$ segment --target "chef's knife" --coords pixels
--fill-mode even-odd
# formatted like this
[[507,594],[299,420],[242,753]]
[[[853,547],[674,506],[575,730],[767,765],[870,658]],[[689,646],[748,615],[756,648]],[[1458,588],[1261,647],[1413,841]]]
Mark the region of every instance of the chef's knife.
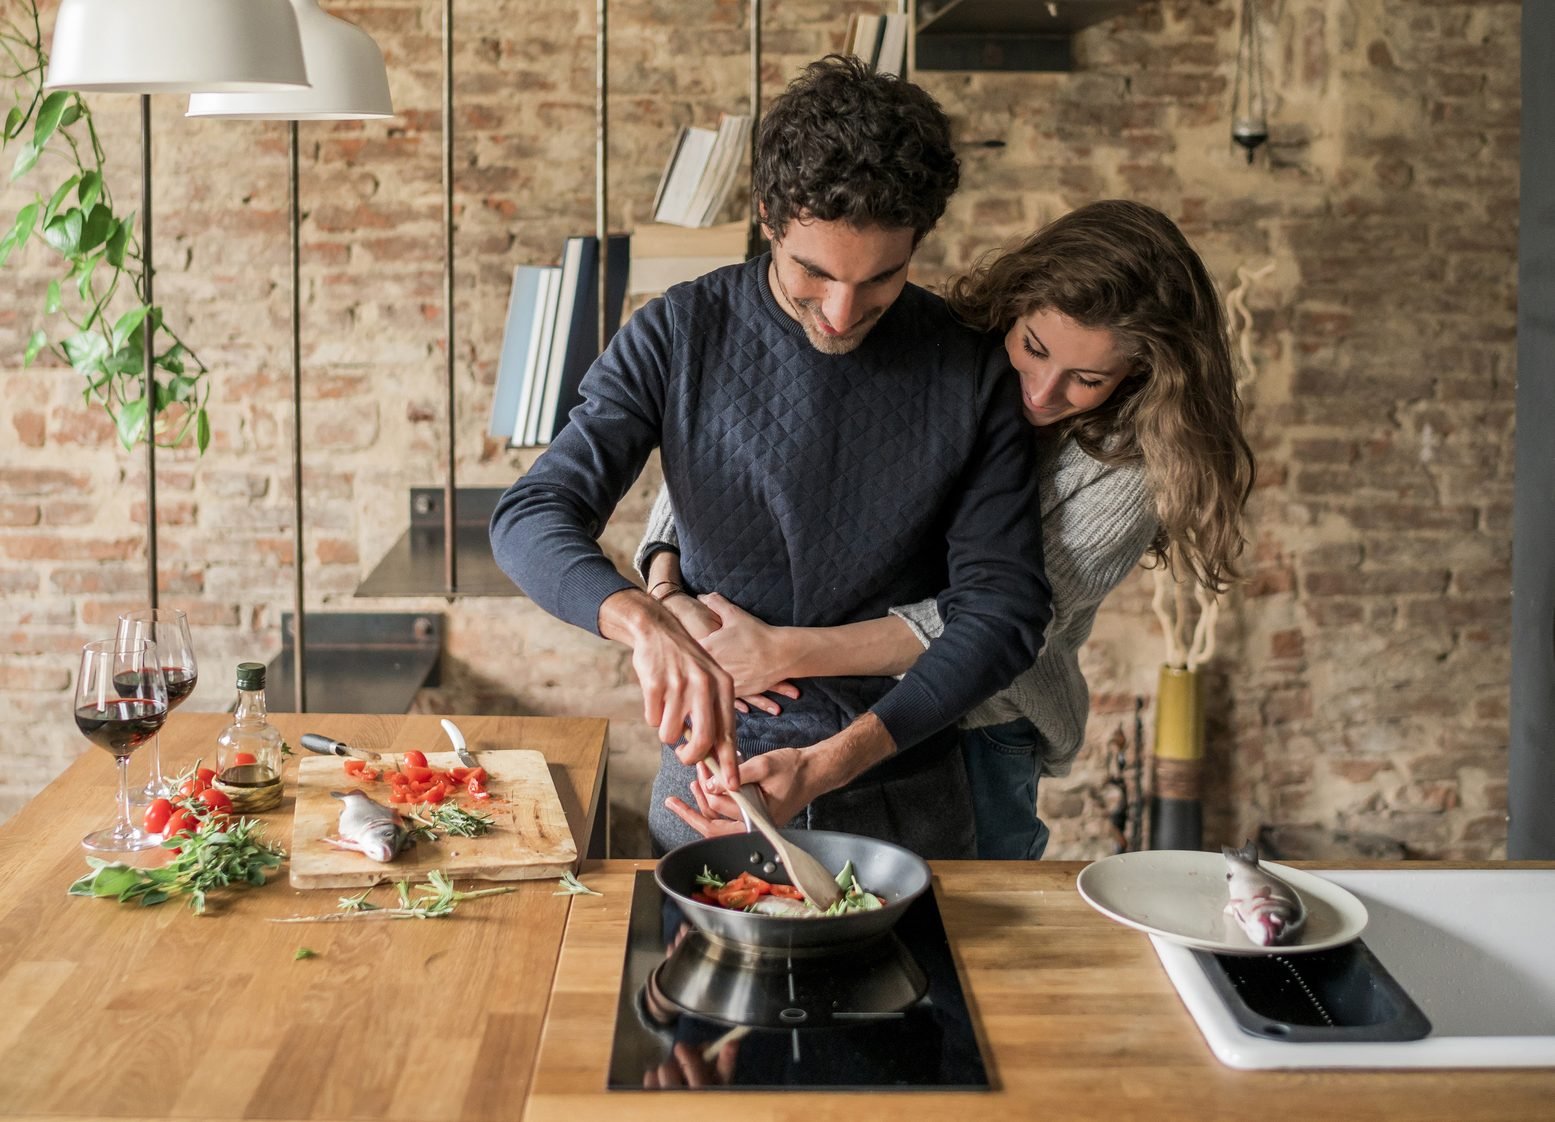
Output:
[[300,738],[301,745],[306,749],[315,753],[356,758],[371,762],[380,762],[381,754],[368,750],[356,748],[344,742],[335,740],[322,734],[304,733]]
[[455,723],[447,719],[442,719],[441,724],[448,736],[459,759],[465,767],[472,768],[479,766],[475,758],[468,748],[464,736]]

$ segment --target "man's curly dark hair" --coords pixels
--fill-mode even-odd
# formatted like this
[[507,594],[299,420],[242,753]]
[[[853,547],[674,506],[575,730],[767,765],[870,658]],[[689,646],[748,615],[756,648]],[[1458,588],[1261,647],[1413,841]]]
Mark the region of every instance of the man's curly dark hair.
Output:
[[912,228],[917,243],[936,225],[959,182],[959,162],[951,145],[949,120],[933,97],[916,85],[892,76],[875,73],[856,57],[832,54],[809,64],[773,104],[761,123],[753,175],[753,196],[758,215],[780,241],[789,223],[803,216],[855,225]]

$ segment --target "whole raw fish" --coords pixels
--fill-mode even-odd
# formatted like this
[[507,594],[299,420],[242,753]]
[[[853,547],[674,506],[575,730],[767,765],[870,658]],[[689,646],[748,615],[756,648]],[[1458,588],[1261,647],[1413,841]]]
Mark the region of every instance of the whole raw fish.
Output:
[[322,839],[336,848],[360,852],[373,861],[391,862],[408,839],[409,831],[400,813],[375,801],[359,788],[346,791],[332,791],[330,796],[343,801],[336,837]]
[[1240,849],[1221,847],[1227,866],[1229,900],[1225,910],[1232,915],[1250,940],[1260,946],[1280,945],[1293,941],[1306,923],[1307,913],[1299,894],[1287,883],[1265,870],[1260,864],[1255,844],[1250,840]]

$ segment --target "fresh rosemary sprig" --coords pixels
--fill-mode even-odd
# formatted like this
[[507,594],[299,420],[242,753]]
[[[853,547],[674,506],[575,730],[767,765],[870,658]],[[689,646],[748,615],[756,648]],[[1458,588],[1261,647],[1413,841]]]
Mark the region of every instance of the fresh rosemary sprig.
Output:
[[456,804],[447,802],[439,804],[419,804],[408,816],[417,824],[412,836],[429,841],[436,841],[439,830],[443,835],[474,838],[483,835],[492,829],[495,820],[489,815],[468,810]]
[[356,896],[339,898],[339,907],[343,910],[333,913],[275,918],[270,921],[280,923],[335,922],[351,920],[412,919],[442,918],[452,914],[458,905],[467,900],[515,891],[513,885],[463,892],[456,890],[452,882],[442,870],[428,872],[428,884],[415,886],[420,896],[412,897],[412,886],[408,880],[394,883],[400,901],[397,907],[384,907],[367,902],[365,898],[371,888]]
[[574,874],[568,871],[559,878],[560,889],[552,895],[587,895],[602,896],[603,894],[586,886],[576,878]]
[[220,823],[214,816],[203,821],[193,834],[168,839],[163,846],[180,850],[164,867],[144,869],[91,857],[86,858],[93,871],[74,882],[69,889],[69,895],[117,898],[122,904],[133,901],[143,906],[157,905],[179,894],[187,897],[190,908],[197,914],[205,913],[208,893],[237,884],[264,885],[268,872],[280,866],[286,851],[261,839],[264,824],[250,817]]

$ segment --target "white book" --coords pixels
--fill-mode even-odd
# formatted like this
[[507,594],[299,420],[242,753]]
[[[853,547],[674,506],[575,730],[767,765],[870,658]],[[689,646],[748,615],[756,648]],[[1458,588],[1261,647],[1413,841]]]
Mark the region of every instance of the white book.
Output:
[[856,27],[853,41],[849,48],[849,53],[857,56],[870,66],[874,67],[883,20],[882,15],[860,15]]
[[682,225],[695,225],[694,220],[689,214],[689,205],[703,174],[717,136],[715,130],[689,126],[673,157],[673,165],[666,176],[664,188],[654,215],[654,221]]
[[908,16],[904,13],[889,13],[884,16],[884,27],[881,35],[879,54],[875,66],[877,73],[900,76],[904,73],[907,36],[907,22]]
[[574,305],[577,301],[585,239],[581,237],[569,237],[566,242],[560,271],[559,292],[543,398],[537,421],[536,438],[530,443],[543,444],[549,442],[555,426],[555,416],[565,369],[567,350],[573,324]]
[[539,416],[557,319],[556,315],[560,289],[560,268],[550,267],[545,280],[544,302],[533,355],[534,362],[527,385],[526,406],[523,426],[515,429],[515,444],[535,445],[539,429]]
[[515,268],[493,396],[492,408],[487,435],[511,441],[525,386],[528,357],[537,328],[540,285],[545,270],[541,267],[522,265]]
[[725,115],[720,121],[714,152],[691,211],[697,227],[707,227],[713,225],[728,199],[749,143],[751,119],[748,115]]

